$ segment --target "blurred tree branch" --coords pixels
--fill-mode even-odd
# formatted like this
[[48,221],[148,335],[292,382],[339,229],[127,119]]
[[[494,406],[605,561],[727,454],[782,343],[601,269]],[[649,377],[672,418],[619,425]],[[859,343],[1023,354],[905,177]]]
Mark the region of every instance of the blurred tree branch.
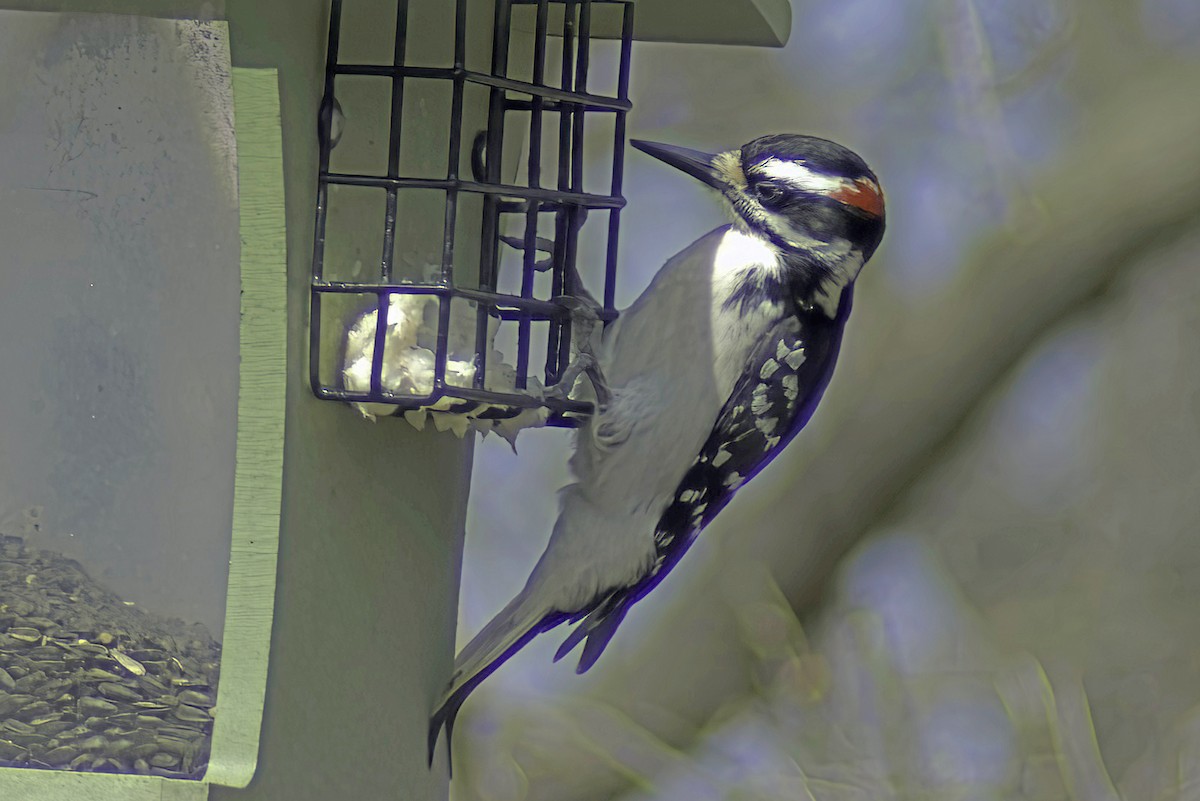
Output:
[[[719,519],[689,569],[677,577],[680,602],[669,606],[635,647],[607,660],[588,694],[590,702],[609,707],[674,747],[687,747],[701,727],[728,702],[751,691],[747,654],[737,637],[737,605],[754,590],[738,580],[753,573],[746,563],[766,563],[798,612],[810,611],[823,593],[839,559],[869,531],[890,519],[919,475],[937,461],[961,427],[1014,366],[1050,329],[1101,293],[1124,269],[1200,222],[1200,104],[1185,101],[1200,82],[1200,70],[1175,65],[1132,77],[1088,114],[1077,130],[1083,134],[1052,172],[1036,183],[1033,199],[983,242],[954,285],[920,307],[885,309],[886,293],[864,276],[858,315],[890,320],[890,331],[874,330],[880,353],[862,354],[863,342],[852,333],[842,360],[874,359],[873,369],[842,369],[822,409],[821,435],[802,439],[760,483],[756,515],[744,515],[735,532]],[[519,730],[543,729],[536,739],[551,745],[535,750],[520,747],[512,756],[529,781],[527,798],[582,801],[613,798],[631,779],[596,753],[616,753],[622,741],[618,731],[599,736],[566,717],[514,722]],[[670,747],[644,751],[643,763],[674,758]],[[654,764],[642,764],[638,773],[653,776]]]
[[943,3],[938,23],[940,41],[961,124],[970,135],[981,143],[992,177],[989,187],[996,210],[1004,208],[1004,198],[1012,194],[1015,156],[1009,144],[996,87],[995,72],[990,48],[973,0],[948,0]]

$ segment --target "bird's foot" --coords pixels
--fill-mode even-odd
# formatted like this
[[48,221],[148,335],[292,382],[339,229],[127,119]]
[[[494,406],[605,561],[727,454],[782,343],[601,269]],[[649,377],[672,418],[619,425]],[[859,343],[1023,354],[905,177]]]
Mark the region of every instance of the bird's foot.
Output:
[[571,315],[575,356],[564,371],[559,381],[547,391],[547,395],[560,399],[568,398],[579,376],[586,373],[593,388],[597,411],[603,411],[611,400],[612,394],[599,364],[595,351],[595,337],[600,320],[598,304],[591,298],[566,296],[555,299],[566,308]]
[[594,355],[590,353],[580,353],[568,366],[557,383],[546,391],[545,397],[561,400],[568,399],[580,375],[586,374],[593,388],[597,413],[603,412],[610,405],[612,393]]

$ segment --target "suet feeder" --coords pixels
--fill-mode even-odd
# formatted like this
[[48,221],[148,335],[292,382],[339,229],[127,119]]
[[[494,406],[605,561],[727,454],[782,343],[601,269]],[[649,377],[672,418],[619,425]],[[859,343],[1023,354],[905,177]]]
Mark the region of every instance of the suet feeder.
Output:
[[[558,384],[572,356],[571,310],[591,301],[604,322],[615,318],[614,299],[624,149],[634,11],[633,0],[495,0],[488,20],[478,2],[436,3],[453,16],[452,39],[434,44],[421,35],[419,4],[398,0],[389,63],[354,63],[343,58],[344,24],[355,9],[335,0],[331,10],[322,112],[318,121],[320,150],[311,293],[310,379],[315,395],[383,413],[432,409],[486,419],[510,418],[537,409],[549,424],[569,425],[592,410],[590,404],[545,389]],[[592,302],[579,282],[576,266],[582,233],[604,226],[602,296]],[[356,242],[366,257],[349,266],[327,258],[327,243],[341,235],[338,226],[351,217],[362,231],[360,214],[374,214],[378,222],[370,244]],[[593,92],[592,42],[602,35],[620,42],[610,94]],[[585,182],[585,132],[603,131],[603,149],[611,166],[600,188]],[[386,107],[385,141],[375,142],[376,155],[364,157],[365,134],[340,158],[356,124]],[[469,45],[481,25],[492,29],[488,63],[472,63],[483,54]],[[439,163],[409,158],[410,147],[429,154],[431,142],[444,142]],[[507,339],[511,364],[497,365],[496,333]],[[342,202],[356,203],[354,212],[338,209]],[[337,130],[345,108],[344,136]]]

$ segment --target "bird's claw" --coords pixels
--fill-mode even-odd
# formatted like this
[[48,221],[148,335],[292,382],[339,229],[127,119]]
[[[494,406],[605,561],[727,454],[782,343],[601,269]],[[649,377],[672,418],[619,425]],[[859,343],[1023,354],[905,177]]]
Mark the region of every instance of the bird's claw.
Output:
[[593,335],[597,324],[600,320],[599,307],[593,299],[573,296],[565,296],[554,299],[569,311],[574,328],[573,342],[577,352],[557,383],[548,390],[548,395],[564,400],[568,398],[579,376],[586,373],[593,388],[597,413],[601,412],[608,406],[612,395],[593,348]]
[[581,374],[586,374],[593,388],[595,399],[596,412],[601,413],[606,409],[611,401],[612,395],[602,371],[593,355],[589,353],[580,353],[568,366],[557,383],[546,391],[546,397],[561,400],[568,399],[575,384]]
[[579,376],[587,371],[594,363],[594,358],[589,354],[580,353],[571,362],[560,376],[559,381],[545,391],[546,397],[562,400],[568,399]]

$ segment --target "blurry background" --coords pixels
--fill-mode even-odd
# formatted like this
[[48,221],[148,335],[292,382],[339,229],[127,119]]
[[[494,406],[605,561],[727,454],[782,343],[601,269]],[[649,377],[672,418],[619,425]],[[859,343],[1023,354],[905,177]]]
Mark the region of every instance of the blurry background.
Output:
[[[588,801],[607,799],[1176,799],[1200,792],[1200,299],[1200,2],[1176,0],[795,0],[792,38],[783,51],[637,43],[630,136],[716,150],[781,130],[827,135],[862,153],[889,194],[889,234],[858,282],[856,308],[832,387],[809,427],[710,527],[682,566],[632,613],[604,657],[586,677],[549,660],[562,634],[541,637],[474,693],[457,729],[455,791],[458,799]],[[521,587],[551,529],[571,435],[548,429],[523,434],[518,457],[494,437],[476,448],[458,638],[464,642]],[[632,302],[666,258],[724,220],[717,201],[694,181],[634,152],[627,159],[618,306]],[[615,73],[615,48],[593,54],[593,74]]]

